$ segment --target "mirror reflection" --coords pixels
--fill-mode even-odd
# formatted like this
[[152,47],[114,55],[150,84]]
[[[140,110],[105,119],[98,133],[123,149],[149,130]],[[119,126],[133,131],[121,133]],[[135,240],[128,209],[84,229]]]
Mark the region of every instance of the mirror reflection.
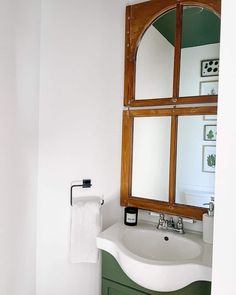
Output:
[[[220,18],[211,11],[205,8],[197,6],[183,6],[182,30],[181,51],[180,80],[179,91],[179,97],[209,95],[218,95],[219,58],[220,36]],[[172,9],[159,17],[153,23],[146,31],[143,36],[137,51],[136,62],[136,70],[135,99],[165,98],[173,96],[173,82],[174,62],[175,44],[176,22],[176,9]]]
[[184,6],[183,10],[182,31],[181,57],[180,88],[179,96],[189,96],[210,95],[214,95],[218,94],[218,84],[219,62],[220,32],[220,18],[212,12],[204,8],[195,6]]
[[[189,205],[199,207],[208,207],[204,204],[209,202],[214,195],[216,155],[217,123],[216,115],[178,115],[177,145],[176,166],[176,186],[175,203]],[[171,116],[156,117],[134,117],[132,177],[132,196],[135,197],[168,202],[169,196],[169,178],[170,156],[171,117]]]
[[171,119],[170,115],[165,117],[140,117],[134,118],[133,148],[132,178],[132,196],[164,201],[168,202],[169,190],[169,173],[170,151],[170,141]]
[[202,116],[179,116],[178,121],[177,159],[176,184],[176,203],[190,205],[200,207],[209,207],[204,204],[209,202],[214,195],[215,175],[216,153],[216,139],[217,135],[216,126],[216,115],[208,115]]
[[143,99],[172,97],[173,80],[175,40],[176,18],[176,9],[172,9],[159,17],[155,21],[145,32],[138,48],[136,60],[136,71],[135,96],[136,100]]

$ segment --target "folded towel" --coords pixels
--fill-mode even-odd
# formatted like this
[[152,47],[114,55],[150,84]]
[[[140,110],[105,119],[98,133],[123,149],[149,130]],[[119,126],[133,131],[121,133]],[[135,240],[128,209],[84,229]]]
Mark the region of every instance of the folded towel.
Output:
[[73,205],[71,211],[71,229],[70,252],[70,259],[72,263],[79,263],[83,262],[90,263],[97,263],[98,259],[98,250],[96,246],[96,238],[98,234],[101,230],[101,216],[100,212],[101,202],[101,197],[84,197],[78,199]]

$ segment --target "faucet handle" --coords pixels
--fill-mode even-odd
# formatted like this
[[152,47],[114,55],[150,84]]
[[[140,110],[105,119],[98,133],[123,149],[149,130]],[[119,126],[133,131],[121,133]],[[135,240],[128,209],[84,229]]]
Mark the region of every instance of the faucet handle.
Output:
[[157,226],[157,229],[162,228],[166,225],[165,224],[166,221],[164,217],[164,214],[161,213],[159,219]]
[[164,220],[165,218],[163,217],[165,217],[163,213],[160,213],[160,220]]
[[184,233],[183,222],[183,220],[180,216],[178,219],[177,225],[177,229],[182,233]]

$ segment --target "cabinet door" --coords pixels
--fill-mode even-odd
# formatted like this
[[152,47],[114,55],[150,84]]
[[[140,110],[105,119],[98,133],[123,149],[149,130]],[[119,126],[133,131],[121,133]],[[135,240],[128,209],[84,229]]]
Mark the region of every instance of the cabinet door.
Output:
[[130,288],[120,284],[114,282],[109,280],[103,279],[102,282],[102,295],[150,295],[147,293],[141,292],[135,289]]

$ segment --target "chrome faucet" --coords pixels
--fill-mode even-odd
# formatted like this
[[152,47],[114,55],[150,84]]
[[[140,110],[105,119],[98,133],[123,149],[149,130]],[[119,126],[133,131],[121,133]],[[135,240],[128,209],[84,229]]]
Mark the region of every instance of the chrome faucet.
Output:
[[164,214],[160,214],[160,217],[158,222],[157,229],[160,229],[173,231],[177,232],[181,234],[184,234],[183,221],[184,220],[180,217],[179,217],[177,222],[175,223],[172,217],[169,220],[165,219],[165,218]]

